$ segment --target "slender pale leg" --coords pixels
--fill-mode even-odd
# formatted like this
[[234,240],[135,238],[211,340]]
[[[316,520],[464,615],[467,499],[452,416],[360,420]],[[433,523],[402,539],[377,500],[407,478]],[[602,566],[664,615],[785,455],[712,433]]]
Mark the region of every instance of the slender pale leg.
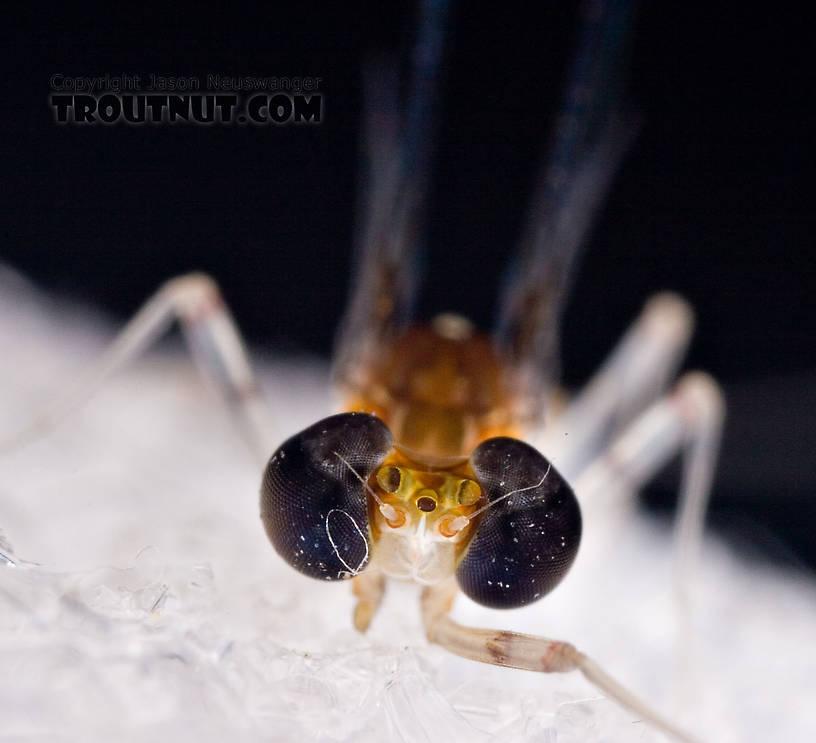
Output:
[[92,395],[106,379],[132,361],[163,333],[174,319],[179,320],[195,361],[204,374],[214,382],[236,415],[242,430],[260,460],[265,459],[271,450],[274,439],[269,411],[260,395],[243,340],[229,311],[224,304],[216,284],[208,275],[190,274],[166,282],[142,307],[117,336],[110,346],[77,383],[70,387],[35,419],[23,427],[0,439],[0,452],[17,447],[37,437],[56,425],[73,409]]
[[674,294],[663,293],[650,298],[642,312],[586,387],[571,400],[564,411],[547,424],[539,444],[541,449],[556,465],[560,472],[569,482],[605,448],[616,433],[661,394],[665,390],[685,351],[693,328],[693,313],[686,301]]
[[[605,507],[607,511],[618,510],[672,457],[683,451],[684,470],[675,529],[675,569],[673,582],[678,609],[678,627],[688,626],[690,613],[688,595],[701,544],[704,518],[719,446],[724,410],[722,395],[714,380],[700,372],[684,376],[671,394],[650,405],[664,389],[687,345],[694,321],[690,307],[677,295],[663,293],[651,298],[638,318],[589,384],[550,425],[541,448],[573,485],[583,504],[589,508]],[[682,630],[677,650],[681,655],[687,641]]]
[[573,481],[574,488],[584,502],[603,499],[619,501],[634,494],[671,458],[682,450],[684,461],[684,470],[675,529],[678,591],[684,595],[689,576],[693,573],[700,546],[704,517],[717,457],[724,414],[724,404],[722,394],[716,382],[705,373],[695,372],[683,376],[670,394],[654,403],[616,437],[612,444]]
[[355,628],[361,632],[365,632],[368,628],[381,603],[385,589],[385,578],[383,574],[373,569],[369,569],[355,576],[353,580],[353,592],[357,599],[353,617]]
[[671,394],[656,402],[618,436],[611,446],[573,482],[576,491],[585,502],[604,500],[605,509],[621,509],[627,500],[679,451],[683,452],[683,476],[675,525],[673,586],[677,612],[675,698],[678,708],[685,708],[687,699],[692,692],[692,676],[691,589],[701,548],[704,519],[718,452],[724,413],[724,403],[719,386],[707,375],[698,372],[684,375]]
[[457,590],[455,584],[450,582],[424,589],[422,597],[422,614],[428,640],[441,645],[452,653],[471,660],[502,666],[547,673],[579,670],[593,684],[639,717],[680,741],[695,740],[663,718],[614,680],[595,663],[569,643],[513,632],[465,627],[447,617]]

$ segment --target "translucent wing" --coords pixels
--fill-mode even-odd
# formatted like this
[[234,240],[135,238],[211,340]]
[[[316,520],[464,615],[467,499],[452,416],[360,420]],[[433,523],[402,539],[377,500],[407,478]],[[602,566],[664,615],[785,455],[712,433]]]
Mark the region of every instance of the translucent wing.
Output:
[[427,0],[423,4],[421,21],[412,62],[412,81],[405,111],[399,111],[397,75],[391,66],[380,64],[369,69],[365,77],[367,174],[360,206],[364,217],[359,228],[350,300],[338,335],[335,353],[334,379],[342,387],[358,387],[373,354],[410,321],[413,308],[420,237],[419,233],[431,142],[431,113],[439,67],[448,3],[440,0]]
[[548,388],[558,374],[559,326],[566,293],[589,228],[636,128],[633,121],[626,121],[617,110],[618,69],[629,13],[629,2],[619,0],[589,3],[578,49],[548,157],[532,199],[528,219],[518,251],[501,294],[495,341],[508,363],[520,420],[532,424],[538,421],[546,403]]

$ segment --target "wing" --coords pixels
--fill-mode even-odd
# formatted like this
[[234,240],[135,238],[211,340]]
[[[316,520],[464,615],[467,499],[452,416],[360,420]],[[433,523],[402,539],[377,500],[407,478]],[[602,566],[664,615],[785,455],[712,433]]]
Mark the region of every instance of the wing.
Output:
[[543,412],[549,388],[558,374],[559,327],[567,291],[583,244],[613,176],[636,130],[634,120],[626,120],[618,111],[619,64],[630,13],[629,3],[624,0],[589,3],[560,116],[531,204],[525,231],[501,293],[495,341],[508,365],[510,380],[518,405],[519,419],[530,425],[538,422]]
[[420,227],[431,144],[431,119],[443,42],[448,3],[442,0],[426,0],[422,5],[421,20],[412,61],[412,81],[405,111],[399,109],[397,75],[393,68],[383,63],[372,66],[365,75],[366,112],[365,127],[367,168],[360,208],[364,216],[359,228],[350,298],[337,338],[333,374],[335,382],[342,387],[358,388],[374,354],[410,322],[413,310],[420,239]]

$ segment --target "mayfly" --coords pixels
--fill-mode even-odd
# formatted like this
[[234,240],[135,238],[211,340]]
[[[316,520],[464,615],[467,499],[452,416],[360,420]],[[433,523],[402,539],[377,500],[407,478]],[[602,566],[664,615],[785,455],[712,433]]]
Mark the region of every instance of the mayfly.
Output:
[[[392,78],[382,69],[369,70],[367,132],[368,178],[352,297],[338,336],[334,375],[344,411],[313,424],[279,446],[267,462],[261,489],[261,519],[275,550],[295,570],[322,581],[351,580],[357,600],[353,621],[364,632],[378,611],[388,578],[422,584],[421,611],[428,640],[470,660],[543,672],[578,671],[632,712],[682,741],[690,737],[642,703],[588,657],[567,642],[513,632],[465,627],[448,617],[457,590],[485,607],[516,608],[542,599],[565,577],[577,554],[583,524],[576,494],[587,501],[623,482],[634,490],[682,448],[686,463],[676,532],[684,572],[693,564],[718,445],[723,409],[717,385],[704,374],[686,374],[669,394],[661,397],[691,332],[691,311],[679,297],[655,296],[587,387],[561,407],[554,403],[559,319],[577,255],[634,129],[615,107],[614,71],[625,26],[626,2],[590,4],[560,117],[511,274],[500,300],[499,319],[493,336],[479,334],[464,317],[444,313],[425,326],[414,322],[415,264],[431,145],[431,104],[440,61],[447,2],[425,0],[417,39],[407,104],[401,111]],[[169,282],[143,307],[78,387],[36,422],[1,445],[16,445],[49,425],[156,338],[173,318],[180,319],[196,358],[225,392],[255,450],[266,460],[275,438],[240,335],[211,278],[193,274]],[[538,450],[521,438],[546,421]]]

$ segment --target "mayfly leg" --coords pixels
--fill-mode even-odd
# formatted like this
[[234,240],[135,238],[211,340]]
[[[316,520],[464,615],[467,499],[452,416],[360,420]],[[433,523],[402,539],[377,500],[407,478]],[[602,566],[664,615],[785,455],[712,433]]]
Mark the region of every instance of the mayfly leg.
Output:
[[625,39],[630,3],[614,0],[608,3],[589,3],[579,45],[551,145],[532,198],[527,221],[516,256],[510,266],[499,301],[499,316],[495,335],[496,343],[507,361],[522,420],[537,424],[545,407],[550,386],[558,375],[559,326],[566,297],[582,246],[596,214],[635,131],[634,123],[621,116],[616,107],[621,52]]
[[356,386],[362,369],[368,367],[374,354],[412,320],[424,198],[432,141],[432,120],[448,7],[447,0],[426,0],[422,5],[420,25],[413,55],[410,91],[404,109],[400,108],[397,93],[397,74],[391,66],[381,62],[369,68],[364,78],[366,106],[365,129],[366,176],[360,201],[361,217],[357,228],[356,253],[350,299],[337,338],[333,376],[340,385]]
[[49,431],[94,394],[111,376],[131,363],[143,353],[177,320],[183,332],[194,360],[206,378],[211,380],[233,412],[239,427],[259,461],[265,460],[275,436],[271,415],[260,392],[244,341],[216,283],[205,274],[188,274],[168,281],[146,302],[117,335],[103,354],[75,381],[66,385],[54,399],[34,418],[15,430],[0,436],[0,454],[24,445]]

